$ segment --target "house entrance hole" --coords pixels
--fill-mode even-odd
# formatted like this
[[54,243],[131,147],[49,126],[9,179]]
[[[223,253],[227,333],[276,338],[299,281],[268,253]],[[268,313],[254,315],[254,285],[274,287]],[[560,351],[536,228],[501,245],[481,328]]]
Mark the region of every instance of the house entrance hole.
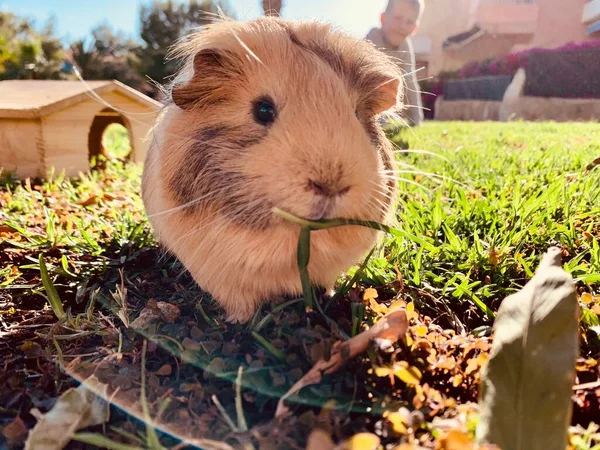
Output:
[[128,160],[132,153],[131,134],[126,119],[117,112],[109,108],[99,112],[94,118],[90,130],[88,138],[89,159],[92,167],[98,167],[101,160]]

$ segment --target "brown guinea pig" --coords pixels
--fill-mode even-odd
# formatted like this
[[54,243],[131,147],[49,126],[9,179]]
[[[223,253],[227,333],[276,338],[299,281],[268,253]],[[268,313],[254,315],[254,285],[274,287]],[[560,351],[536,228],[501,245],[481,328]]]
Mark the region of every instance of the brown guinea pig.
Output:
[[[394,156],[391,145],[378,123],[380,114],[400,106],[402,93],[402,74],[392,59],[374,48],[372,44],[336,31],[330,25],[317,22],[293,22],[268,16],[247,22],[223,21],[209,25],[177,46],[173,54],[185,62],[169,89],[167,104],[155,127],[143,173],[142,197],[157,240],[180,260],[198,284],[224,308],[228,321],[247,322],[261,303],[280,296],[303,294],[296,260],[300,227],[273,214],[274,206],[305,219],[349,218],[387,222],[392,216],[396,193]],[[376,244],[380,232],[360,226],[346,226],[312,232],[309,271],[313,285],[332,290],[338,277],[361,259]]]

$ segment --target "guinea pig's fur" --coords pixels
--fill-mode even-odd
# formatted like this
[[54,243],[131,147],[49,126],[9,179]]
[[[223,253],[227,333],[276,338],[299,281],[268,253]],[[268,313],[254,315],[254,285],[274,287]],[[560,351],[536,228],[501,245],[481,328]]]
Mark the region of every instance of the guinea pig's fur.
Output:
[[[170,99],[156,126],[143,172],[142,193],[146,211],[158,241],[181,261],[199,285],[223,307],[229,321],[247,322],[261,303],[282,296],[303,294],[296,257],[300,227],[271,213],[273,206],[306,219],[349,218],[386,222],[392,217],[396,193],[392,147],[377,121],[380,114],[401,106],[402,74],[392,60],[368,42],[350,37],[320,22],[293,22],[269,16],[246,22],[223,21],[209,25],[177,46],[174,53],[186,62],[168,90]],[[339,276],[360,260],[376,243],[380,232],[360,226],[347,226],[311,232],[309,273],[313,284],[331,290]],[[274,106],[274,122],[257,121],[259,102]]]

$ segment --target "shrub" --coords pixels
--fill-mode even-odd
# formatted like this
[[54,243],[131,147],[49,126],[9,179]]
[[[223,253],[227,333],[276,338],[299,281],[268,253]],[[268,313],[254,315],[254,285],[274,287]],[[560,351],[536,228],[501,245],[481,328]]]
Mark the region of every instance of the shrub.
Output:
[[422,89],[423,105],[431,109],[429,116],[433,117],[433,110],[436,97],[444,94],[445,86],[449,80],[462,79],[491,76],[513,76],[521,68],[525,68],[527,72],[527,80],[524,94],[532,96],[572,98],[600,98],[600,40],[579,43],[571,42],[559,47],[550,49],[542,48],[533,48],[513,53],[505,54],[479,61],[469,63],[456,71],[440,73],[436,78],[428,83],[428,89]]
[[527,75],[524,95],[542,97],[583,98],[591,98],[600,99],[600,41],[593,41],[577,45],[571,44],[550,51],[537,49],[530,52],[527,59]]

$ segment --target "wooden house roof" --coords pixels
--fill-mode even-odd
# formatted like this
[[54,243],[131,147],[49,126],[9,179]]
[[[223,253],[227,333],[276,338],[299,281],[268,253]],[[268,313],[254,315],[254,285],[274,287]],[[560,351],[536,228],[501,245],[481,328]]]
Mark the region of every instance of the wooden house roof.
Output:
[[9,80],[0,82],[0,118],[38,118],[87,100],[94,99],[100,102],[99,95],[114,91],[118,92],[133,100],[145,104],[151,108],[157,109],[161,107],[161,103],[115,80],[97,81],[29,80]]

